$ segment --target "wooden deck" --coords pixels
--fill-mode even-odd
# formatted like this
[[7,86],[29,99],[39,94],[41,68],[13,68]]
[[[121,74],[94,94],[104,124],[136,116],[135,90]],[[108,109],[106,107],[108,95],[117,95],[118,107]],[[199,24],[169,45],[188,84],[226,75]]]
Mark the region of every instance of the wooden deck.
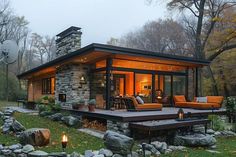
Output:
[[[168,107],[163,107],[162,111],[150,111],[134,112],[120,111],[116,111],[104,110],[96,109],[95,112],[81,111],[69,109],[63,109],[70,112],[73,114],[81,115],[82,116],[91,117],[109,120],[115,121],[128,122],[138,122],[143,121],[158,120],[169,119],[173,119],[177,118],[177,113],[179,109],[180,108]],[[226,110],[222,108],[221,109],[215,110],[207,110],[187,109],[183,109],[185,114],[188,114],[186,113],[191,112],[191,116],[194,117],[205,117],[210,114],[214,113],[215,114],[222,115],[226,114]]]

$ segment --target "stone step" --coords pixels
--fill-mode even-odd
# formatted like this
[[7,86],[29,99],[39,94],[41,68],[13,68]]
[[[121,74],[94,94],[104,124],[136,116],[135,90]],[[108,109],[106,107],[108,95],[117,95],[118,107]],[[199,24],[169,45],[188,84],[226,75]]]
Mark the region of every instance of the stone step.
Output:
[[82,129],[78,129],[78,131],[91,135],[101,139],[103,139],[105,133],[101,131],[98,131],[93,129],[85,128],[80,128]]

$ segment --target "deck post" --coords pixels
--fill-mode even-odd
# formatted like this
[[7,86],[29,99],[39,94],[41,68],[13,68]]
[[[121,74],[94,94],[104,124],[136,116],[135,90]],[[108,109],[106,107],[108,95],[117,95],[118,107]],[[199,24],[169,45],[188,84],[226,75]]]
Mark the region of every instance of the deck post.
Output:
[[188,101],[189,97],[188,99],[189,96],[188,92],[189,84],[189,66],[186,70],[186,76],[185,89],[185,94]]
[[198,67],[196,67],[195,78],[195,96],[198,97],[198,79],[199,71]]
[[107,58],[106,61],[106,110],[109,110],[111,106],[110,102],[111,92],[111,78],[112,62],[112,58]]
[[155,95],[156,97],[155,88],[155,73],[152,73],[152,89],[151,87],[152,91],[152,102],[155,102],[155,98],[156,100]]

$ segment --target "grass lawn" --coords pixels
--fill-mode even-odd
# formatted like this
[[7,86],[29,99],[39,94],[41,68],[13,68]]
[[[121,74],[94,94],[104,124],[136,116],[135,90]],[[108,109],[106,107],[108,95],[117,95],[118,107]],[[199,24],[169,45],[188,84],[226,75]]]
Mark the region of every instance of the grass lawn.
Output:
[[[86,150],[90,149],[97,150],[104,147],[102,140],[86,134],[78,132],[77,129],[68,127],[63,124],[56,122],[54,122],[48,119],[33,115],[24,114],[20,113],[15,113],[15,118],[23,124],[27,128],[49,128],[51,132],[51,141],[49,145],[45,147],[39,148],[37,149],[43,150],[49,152],[54,152],[61,151],[61,141],[60,143],[62,132],[66,132],[68,136],[69,140],[67,152],[71,152],[76,151],[82,153]],[[213,154],[208,152],[203,148],[188,148],[186,152],[178,152],[172,153],[168,155],[162,155],[162,157],[212,157],[210,156],[219,157],[231,157],[236,156],[236,137],[225,138],[217,138],[217,149],[214,150],[221,152],[220,154]],[[17,138],[13,136],[9,135],[4,135],[0,132],[0,143],[3,143],[7,145],[13,144],[18,142]],[[0,102],[1,107],[7,105],[1,105],[5,103]],[[3,123],[0,121],[0,125]]]

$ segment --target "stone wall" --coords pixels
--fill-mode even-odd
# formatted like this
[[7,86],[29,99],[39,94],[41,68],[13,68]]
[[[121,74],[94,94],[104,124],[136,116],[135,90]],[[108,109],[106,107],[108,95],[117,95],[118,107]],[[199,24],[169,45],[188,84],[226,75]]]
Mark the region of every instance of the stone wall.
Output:
[[81,36],[82,32],[79,30],[82,28],[72,26],[72,27],[69,28],[57,35],[58,39],[56,41],[56,47],[57,49],[56,53],[56,57],[59,57],[69,53],[77,50],[81,48]]
[[109,120],[107,120],[107,130],[110,130],[124,135],[129,136],[130,136],[130,134],[129,123],[122,122],[118,122]]
[[[90,69],[88,65],[78,64],[70,64],[62,66],[58,68],[57,67],[56,76],[56,86],[55,97],[56,103],[58,103],[62,105],[64,107],[70,107],[72,103],[72,102],[76,102],[80,100],[80,99],[84,99],[86,104],[88,103],[90,97],[89,78],[88,80],[89,73],[89,69]],[[60,102],[59,99],[59,94],[66,94],[66,102]],[[81,76],[83,76],[85,77],[85,81],[80,81]]]

